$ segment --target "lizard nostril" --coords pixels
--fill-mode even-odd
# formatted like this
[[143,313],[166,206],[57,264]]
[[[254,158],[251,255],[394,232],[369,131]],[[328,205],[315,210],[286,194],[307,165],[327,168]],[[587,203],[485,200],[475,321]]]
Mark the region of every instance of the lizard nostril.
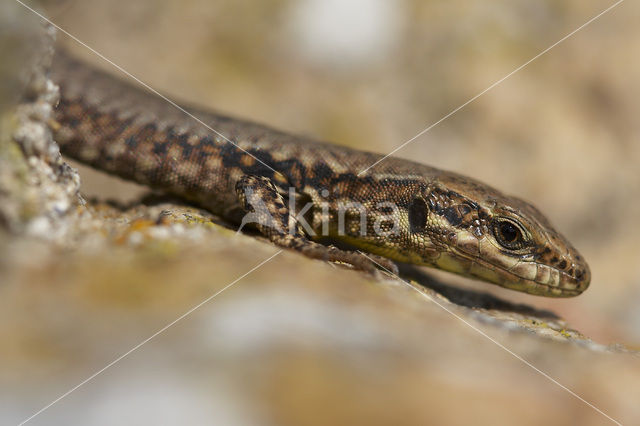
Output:
[[565,269],[567,265],[567,261],[563,259],[558,265],[559,268],[561,269]]

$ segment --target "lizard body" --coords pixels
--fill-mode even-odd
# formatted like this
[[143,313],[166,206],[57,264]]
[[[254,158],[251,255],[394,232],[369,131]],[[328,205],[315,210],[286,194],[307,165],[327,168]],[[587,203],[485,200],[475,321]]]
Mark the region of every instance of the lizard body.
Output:
[[381,159],[380,155],[338,146],[284,133],[265,126],[193,108],[187,110],[215,130],[217,134],[158,97],[58,52],[50,76],[60,87],[60,99],[52,126],[63,153],[99,169],[176,195],[196,203],[233,223],[244,223],[243,219],[252,218],[252,226],[279,246],[298,250],[312,257],[349,263],[360,269],[373,269],[370,259],[357,252],[342,250],[322,244],[327,240],[343,242],[370,254],[385,267],[394,268],[393,261],[432,266],[536,295],[563,297],[578,295],[588,287],[590,280],[589,266],[571,244],[555,230],[535,207],[470,178],[406,160],[390,157],[363,173],[358,174]]

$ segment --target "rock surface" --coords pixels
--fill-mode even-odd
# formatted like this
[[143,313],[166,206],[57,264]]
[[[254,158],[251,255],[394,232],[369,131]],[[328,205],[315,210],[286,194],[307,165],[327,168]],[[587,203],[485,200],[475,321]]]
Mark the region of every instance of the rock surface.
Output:
[[[554,312],[522,304],[515,304],[485,292],[454,285],[416,269],[403,269],[403,280],[366,275],[285,252],[254,236],[240,235],[207,212],[153,194],[126,204],[80,198],[78,174],[62,161],[46,125],[57,89],[42,75],[50,50],[48,46],[20,69],[29,75],[25,102],[4,113],[12,127],[0,140],[0,361],[0,408],[2,423],[15,423],[26,419],[96,372],[97,376],[31,420],[35,424],[193,423],[322,425],[329,424],[605,424],[613,419],[629,425],[640,421],[640,357],[623,345],[603,345],[583,335]],[[50,46],[52,36],[49,28],[44,45]],[[115,360],[120,360],[102,373],[101,369]]]

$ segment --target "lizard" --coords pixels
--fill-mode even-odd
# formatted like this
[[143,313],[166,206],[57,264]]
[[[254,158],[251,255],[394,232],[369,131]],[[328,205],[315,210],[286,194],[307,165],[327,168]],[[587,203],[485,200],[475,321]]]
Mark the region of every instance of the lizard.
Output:
[[586,261],[537,208],[520,198],[509,196],[475,179],[408,160],[358,150],[289,134],[263,125],[195,107],[176,107],[159,96],[78,60],[59,50],[55,55],[49,76],[59,87],[59,99],[50,125],[63,154],[96,168],[179,197],[200,206],[234,224],[248,224],[277,246],[301,252],[309,257],[341,263],[370,272],[385,269],[397,274],[396,262],[433,267],[534,295],[565,298],[581,294],[590,284],[591,273]]

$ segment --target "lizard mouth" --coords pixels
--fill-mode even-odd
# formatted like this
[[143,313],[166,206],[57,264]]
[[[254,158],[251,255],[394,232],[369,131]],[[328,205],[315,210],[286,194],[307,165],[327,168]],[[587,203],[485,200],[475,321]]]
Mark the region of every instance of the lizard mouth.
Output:
[[483,258],[472,256],[467,253],[457,251],[447,256],[441,256],[437,262],[438,266],[449,271],[473,277],[496,284],[500,286],[534,295],[550,297],[573,297],[582,293],[589,285],[589,272],[579,279],[555,267],[531,261],[521,261],[511,268],[507,268]]

